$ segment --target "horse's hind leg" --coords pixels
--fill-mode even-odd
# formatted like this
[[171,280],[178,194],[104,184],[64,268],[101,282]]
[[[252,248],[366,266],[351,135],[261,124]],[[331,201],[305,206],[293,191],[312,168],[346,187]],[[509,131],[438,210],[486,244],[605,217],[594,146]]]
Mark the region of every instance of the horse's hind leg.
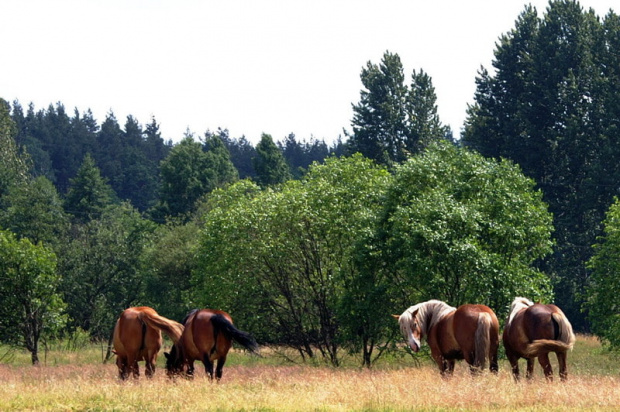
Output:
[[125,357],[117,356],[116,364],[117,364],[119,374],[119,378],[122,380],[126,380],[129,376],[129,372],[127,364],[127,360]]
[[566,362],[567,356],[566,352],[556,352],[557,357],[559,366],[559,374],[561,381],[566,381],[568,376],[567,370],[567,366]]
[[[515,381],[519,381],[520,377],[519,364],[518,365],[519,357],[511,351],[510,350],[506,350],[506,355],[511,366],[511,369],[513,377]],[[497,362],[497,356],[494,361]],[[493,365],[493,363],[490,364]]]
[[548,353],[544,353],[544,354],[539,355],[538,359],[540,364],[543,369],[545,377],[548,381],[552,381],[553,379],[553,372],[551,363],[549,359]]
[[534,365],[535,359],[533,358],[527,358],[526,360],[527,362],[527,366],[526,377],[528,380],[533,378]]
[[204,356],[203,354],[203,361],[205,368],[205,370],[210,380],[212,380],[214,371],[213,368],[213,362],[209,359],[209,355],[205,354]]
[[148,378],[152,378],[155,372],[155,363],[153,359],[147,359],[146,361],[145,370],[145,374],[147,377]]
[[223,368],[226,361],[226,357],[224,356],[225,357],[220,357],[217,362],[217,365],[215,373],[216,379],[219,382],[220,379],[222,378]]

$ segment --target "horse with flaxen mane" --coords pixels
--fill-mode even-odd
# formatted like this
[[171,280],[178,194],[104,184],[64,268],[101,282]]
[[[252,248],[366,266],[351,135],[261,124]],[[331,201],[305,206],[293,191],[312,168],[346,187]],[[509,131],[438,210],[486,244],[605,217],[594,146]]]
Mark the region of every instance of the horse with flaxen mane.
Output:
[[183,373],[191,379],[194,373],[194,361],[199,360],[203,362],[208,377],[212,381],[214,372],[213,367],[214,363],[217,359],[217,366],[215,372],[215,376],[218,382],[221,378],[224,365],[233,340],[253,353],[257,351],[258,346],[254,338],[248,333],[240,330],[235,327],[229,314],[221,310],[201,309],[195,309],[188,314],[182,322],[185,328],[180,340],[174,345],[169,353],[165,353],[166,359],[166,368],[168,376],[174,377]]
[[161,330],[175,342],[179,340],[183,331],[183,325],[159,315],[155,310],[149,307],[132,307],[123,311],[116,323],[113,336],[114,353],[118,356],[116,362],[119,372],[119,377],[124,380],[131,374],[137,379],[139,375],[138,361],[145,360],[145,375],[150,378],[154,375],[157,356],[162,344]]
[[527,369],[526,376],[529,380],[533,375],[534,359],[537,357],[547,380],[551,381],[553,377],[552,367],[549,358],[549,352],[555,352],[558,360],[560,380],[567,380],[567,368],[566,364],[567,352],[573,348],[575,337],[570,323],[562,311],[556,306],[552,304],[535,304],[526,298],[518,297],[512,302],[509,316],[503,332],[503,341],[507,357],[511,365],[513,375],[517,381],[519,377],[518,359],[523,358],[527,359]]
[[410,307],[400,315],[392,315],[399,320],[400,329],[413,352],[419,352],[422,338],[426,337],[432,356],[439,368],[442,376],[451,375],[454,369],[455,361],[463,359],[470,365],[470,370],[475,373],[484,369],[488,357],[491,372],[498,372],[498,365],[497,352],[499,344],[499,324],[495,313],[488,307],[484,305],[468,304],[455,308],[441,301],[431,300]]

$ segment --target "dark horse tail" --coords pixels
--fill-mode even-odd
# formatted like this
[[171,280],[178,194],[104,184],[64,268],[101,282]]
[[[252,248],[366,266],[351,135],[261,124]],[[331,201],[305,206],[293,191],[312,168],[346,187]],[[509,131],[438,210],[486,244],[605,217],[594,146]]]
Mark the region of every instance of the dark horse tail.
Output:
[[211,317],[211,322],[214,328],[214,332],[216,335],[221,332],[228,336],[242,346],[251,352],[256,353],[258,349],[258,344],[252,335],[247,332],[242,331],[237,328],[221,314],[217,314]]
[[568,320],[563,313],[559,312],[552,313],[552,320],[556,333],[556,340],[544,339],[535,340],[525,348],[524,354],[528,357],[536,357],[543,353],[554,352],[566,352],[572,349],[575,341],[575,336],[573,332],[572,327]]

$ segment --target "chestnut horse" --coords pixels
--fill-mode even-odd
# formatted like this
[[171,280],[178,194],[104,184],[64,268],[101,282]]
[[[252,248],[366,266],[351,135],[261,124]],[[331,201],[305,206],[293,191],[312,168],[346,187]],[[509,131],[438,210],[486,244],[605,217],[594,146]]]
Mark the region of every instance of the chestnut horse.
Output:
[[438,366],[442,376],[452,375],[456,360],[464,359],[470,366],[471,373],[475,373],[484,369],[487,356],[489,360],[491,372],[498,372],[499,324],[496,315],[489,307],[482,305],[466,304],[456,308],[437,300],[431,300],[410,307],[399,316],[392,315],[398,319],[401,331],[408,342],[409,347],[415,352],[420,351],[421,339],[425,337],[431,350],[431,354]]
[[190,379],[194,375],[194,360],[202,361],[209,379],[213,380],[213,364],[217,359],[217,367],[215,371],[215,376],[218,381],[222,378],[222,372],[228,352],[232,345],[232,339],[251,352],[256,352],[258,347],[256,341],[249,333],[238,330],[233,324],[232,319],[229,314],[221,310],[201,309],[195,309],[188,314],[182,322],[185,328],[180,340],[174,345],[169,353],[164,353],[167,359],[166,366],[168,376],[173,377],[184,372]]
[[572,349],[575,341],[575,336],[570,323],[562,311],[555,305],[535,304],[526,298],[516,297],[512,303],[510,313],[503,332],[503,341],[507,357],[511,365],[514,378],[519,379],[518,359],[523,358],[527,359],[527,369],[526,376],[529,380],[533,375],[534,359],[537,357],[547,380],[551,381],[553,377],[552,367],[549,360],[549,352],[555,352],[558,360],[560,377],[563,381],[567,379],[567,368],[566,363],[567,351]]
[[124,380],[132,373],[135,379],[139,377],[138,361],[145,360],[145,375],[150,378],[154,375],[157,356],[162,344],[161,330],[175,342],[179,340],[183,331],[183,326],[174,321],[158,315],[156,311],[149,307],[132,307],[123,311],[116,323],[113,336],[114,353],[118,356],[116,362],[119,372],[119,377]]

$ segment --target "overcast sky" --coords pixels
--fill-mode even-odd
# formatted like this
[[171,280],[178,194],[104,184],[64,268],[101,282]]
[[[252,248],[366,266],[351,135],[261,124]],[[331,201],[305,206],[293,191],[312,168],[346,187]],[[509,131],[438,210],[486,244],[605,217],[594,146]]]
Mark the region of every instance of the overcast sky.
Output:
[[[367,62],[379,63],[386,50],[400,55],[408,82],[412,71],[422,69],[431,76],[436,90],[440,119],[458,135],[464,122],[467,104],[472,102],[477,71],[482,65],[490,69],[495,43],[501,34],[510,31],[527,2],[522,0],[317,0],[307,1],[285,0],[97,0],[0,0],[0,97],[10,101],[18,99],[25,108],[31,101],[37,110],[61,101],[71,116],[76,107],[81,113],[90,108],[100,125],[111,110],[122,127],[129,113],[145,126],[154,116],[165,139],[180,140],[187,129],[198,134],[227,127],[232,138],[244,135],[255,144],[265,132],[278,141],[293,132],[300,141],[312,137],[330,142],[351,128],[352,103],[358,103],[361,89],[360,72]],[[582,0],[580,4],[603,17],[618,0]],[[530,1],[542,16],[549,1]]]

